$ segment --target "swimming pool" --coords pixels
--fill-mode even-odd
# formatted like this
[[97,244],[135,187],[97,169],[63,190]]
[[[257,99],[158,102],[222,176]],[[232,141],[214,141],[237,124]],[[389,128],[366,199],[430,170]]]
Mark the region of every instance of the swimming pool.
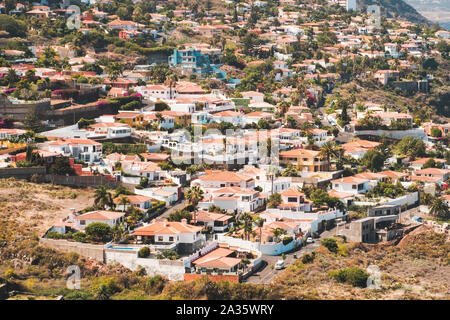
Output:
[[124,247],[110,247],[110,249],[126,250],[133,250],[136,248]]

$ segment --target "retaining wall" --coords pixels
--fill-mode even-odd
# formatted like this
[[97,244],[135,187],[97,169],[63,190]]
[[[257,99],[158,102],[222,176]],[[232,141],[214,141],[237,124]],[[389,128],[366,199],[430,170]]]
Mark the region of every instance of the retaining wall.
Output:
[[104,252],[103,254],[104,246],[102,245],[89,244],[77,242],[72,242],[67,240],[59,239],[54,239],[40,238],[40,243],[51,248],[66,252],[74,252],[86,257],[102,262],[104,262]]
[[132,270],[136,270],[141,267],[145,268],[148,275],[153,276],[159,274],[171,280],[184,280],[183,274],[184,276],[185,269],[183,261],[177,260],[170,260],[150,258],[139,258],[136,250],[105,249],[105,263],[118,263]]

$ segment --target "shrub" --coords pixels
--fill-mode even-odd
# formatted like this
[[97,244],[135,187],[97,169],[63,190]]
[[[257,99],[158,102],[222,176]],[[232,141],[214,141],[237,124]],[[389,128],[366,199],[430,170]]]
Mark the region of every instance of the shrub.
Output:
[[293,237],[291,236],[288,236],[284,237],[282,241],[284,246],[285,245],[286,245],[290,243],[293,239]]
[[302,263],[305,264],[311,263],[313,262],[315,257],[315,253],[313,251],[311,254],[307,254],[303,255],[302,259]]
[[73,239],[78,242],[86,242],[87,238],[86,240],[86,234],[83,232],[77,232],[73,235]]
[[362,288],[366,287],[367,283],[367,279],[369,276],[365,271],[359,268],[353,267],[355,268],[343,268],[345,269],[331,271],[329,274],[332,278],[339,282],[344,283],[346,283],[350,284],[355,287],[362,287]]
[[39,183],[43,182],[43,178],[39,175],[38,174],[34,174],[30,177],[30,181],[34,183]]
[[321,241],[321,245],[327,248],[330,252],[337,253],[338,247],[337,241],[334,239],[330,238],[326,238]]
[[150,256],[150,251],[149,247],[145,247],[147,246],[143,247],[139,250],[138,255],[141,258],[146,258]]
[[166,250],[161,253],[160,253],[155,257],[158,259],[164,259],[175,260],[179,258],[179,256],[177,252],[173,250]]

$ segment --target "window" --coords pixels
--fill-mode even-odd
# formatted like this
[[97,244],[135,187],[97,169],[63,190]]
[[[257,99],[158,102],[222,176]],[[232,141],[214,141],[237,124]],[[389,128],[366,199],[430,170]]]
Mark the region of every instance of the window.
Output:
[[170,237],[169,238],[169,242],[173,242],[174,241],[174,237],[172,236]]
[[158,241],[161,242],[163,241],[163,236],[158,236]]
[[356,185],[352,185],[352,189],[357,189]]
[[86,223],[86,221],[84,220],[80,220],[80,225],[85,225]]
[[288,202],[297,202],[297,198],[295,197],[288,197]]

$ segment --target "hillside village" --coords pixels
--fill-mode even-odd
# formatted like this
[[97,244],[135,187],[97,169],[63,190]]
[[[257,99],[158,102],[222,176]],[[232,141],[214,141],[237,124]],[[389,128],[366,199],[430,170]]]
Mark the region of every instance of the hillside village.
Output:
[[297,259],[325,245],[331,252],[339,241],[369,245],[394,245],[417,228],[440,234],[450,242],[450,135],[449,74],[450,32],[435,26],[415,24],[400,17],[386,18],[377,6],[360,7],[356,1],[318,0],[216,1],[62,1],[27,2],[12,0],[0,3],[0,178],[26,179],[37,184],[55,184],[90,190],[92,202],[84,208],[75,205],[64,218],[51,220],[46,231],[39,235],[40,245],[108,264],[118,263],[134,272],[143,268],[148,276],[160,275],[171,281],[192,281],[206,277],[210,280],[267,284]]

